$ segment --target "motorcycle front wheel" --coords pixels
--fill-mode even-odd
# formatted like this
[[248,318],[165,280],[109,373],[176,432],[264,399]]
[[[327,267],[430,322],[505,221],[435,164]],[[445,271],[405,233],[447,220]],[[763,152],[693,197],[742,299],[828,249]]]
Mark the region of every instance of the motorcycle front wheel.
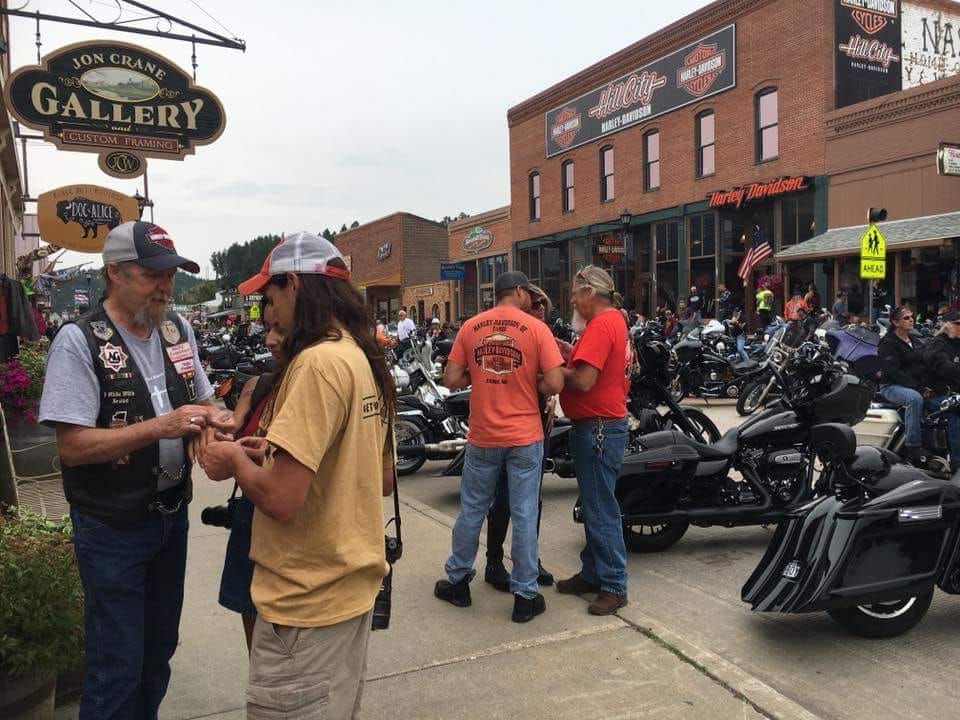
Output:
[[[394,435],[398,446],[406,444],[423,446],[427,441],[426,436],[427,429],[419,421],[406,417],[398,417],[394,423]],[[398,453],[396,468],[398,475],[403,476],[414,473],[422,467],[426,460],[425,456],[420,455],[414,456],[408,456]]]
[[776,391],[773,389],[769,392],[765,392],[771,379],[767,378],[750,383],[742,390],[738,399],[736,408],[739,415],[743,416],[747,416],[751,415],[761,407],[767,399],[772,397]]
[[932,602],[933,590],[926,594],[892,601],[839,609],[829,610],[828,613],[832,619],[852,633],[861,637],[875,639],[890,638],[904,634],[920,622],[927,612]]
[[671,377],[669,393],[672,400],[677,403],[681,402],[688,394],[688,390],[686,382],[680,373],[678,372]]
[[624,524],[623,531],[625,544],[629,551],[640,553],[651,553],[665,551],[679,541],[687,531],[689,524],[684,521],[654,525],[632,525]]
[[703,412],[699,409],[687,406],[681,406],[681,410],[686,419],[693,427],[695,434],[691,435],[685,431],[692,439],[709,444],[717,441],[721,438],[721,433],[713,421]]

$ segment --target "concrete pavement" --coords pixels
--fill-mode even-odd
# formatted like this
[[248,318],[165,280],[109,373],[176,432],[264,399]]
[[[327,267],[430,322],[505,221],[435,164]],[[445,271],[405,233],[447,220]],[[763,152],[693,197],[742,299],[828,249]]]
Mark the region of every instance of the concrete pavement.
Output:
[[[690,645],[642,616],[597,618],[586,613],[586,600],[545,590],[548,612],[523,626],[511,622],[512,598],[479,581],[473,583],[473,607],[462,610],[434,598],[431,592],[449,549],[451,517],[404,495],[403,518],[405,553],[395,570],[392,628],[372,635],[362,717],[419,718],[676,718],[810,718],[805,711],[758,680],[727,671],[725,661]],[[191,515],[191,538],[181,641],[173,663],[173,678],[160,715],[165,720],[243,718],[247,660],[239,618],[215,603],[227,532],[199,524],[200,509],[225,499],[230,489],[197,476]],[[571,572],[570,563],[544,555],[544,562],[557,571]],[[60,709],[58,720],[76,717],[76,707]]]

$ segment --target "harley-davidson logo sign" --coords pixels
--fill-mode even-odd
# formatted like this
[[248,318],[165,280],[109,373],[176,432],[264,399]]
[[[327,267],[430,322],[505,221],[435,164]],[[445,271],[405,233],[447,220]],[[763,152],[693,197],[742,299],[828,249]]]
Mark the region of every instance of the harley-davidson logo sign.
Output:
[[496,333],[484,337],[474,351],[474,359],[478,367],[485,372],[498,375],[504,375],[512,373],[523,365],[523,355],[513,338],[503,333]]
[[575,109],[568,107],[560,111],[554,118],[551,127],[551,137],[556,144],[564,148],[569,147],[576,137],[581,127],[581,116]]
[[701,96],[710,89],[726,65],[726,55],[723,50],[719,50],[716,44],[701,44],[684,58],[684,67],[677,69],[677,84],[695,96]]
[[897,19],[896,0],[842,0],[843,5],[852,9],[851,15],[855,22],[869,35],[875,34],[884,28],[891,19]]
[[626,248],[625,239],[619,235],[610,235],[599,238],[596,244],[596,253],[602,257],[608,264],[615,265],[622,261],[626,253]]

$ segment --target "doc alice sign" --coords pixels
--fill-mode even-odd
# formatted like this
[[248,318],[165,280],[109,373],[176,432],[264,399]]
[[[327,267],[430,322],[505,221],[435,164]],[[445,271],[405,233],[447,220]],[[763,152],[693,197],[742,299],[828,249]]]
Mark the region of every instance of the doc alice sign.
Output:
[[43,132],[45,138],[63,150],[98,153],[100,168],[112,176],[124,178],[135,177],[145,172],[145,157],[181,160],[198,146],[213,143],[225,129],[225,114],[219,99],[206,89],[194,85],[190,76],[171,61],[142,47],[117,41],[91,41],[62,47],[45,56],[40,65],[22,67],[13,72],[3,88],[4,98],[10,113],[25,125]]

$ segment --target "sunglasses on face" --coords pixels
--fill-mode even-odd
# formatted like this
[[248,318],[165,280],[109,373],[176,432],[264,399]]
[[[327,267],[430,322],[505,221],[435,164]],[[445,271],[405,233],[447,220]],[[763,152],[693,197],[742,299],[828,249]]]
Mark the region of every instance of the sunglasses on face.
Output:
[[544,307],[545,303],[541,300],[534,300],[530,306],[534,309],[540,309]]

